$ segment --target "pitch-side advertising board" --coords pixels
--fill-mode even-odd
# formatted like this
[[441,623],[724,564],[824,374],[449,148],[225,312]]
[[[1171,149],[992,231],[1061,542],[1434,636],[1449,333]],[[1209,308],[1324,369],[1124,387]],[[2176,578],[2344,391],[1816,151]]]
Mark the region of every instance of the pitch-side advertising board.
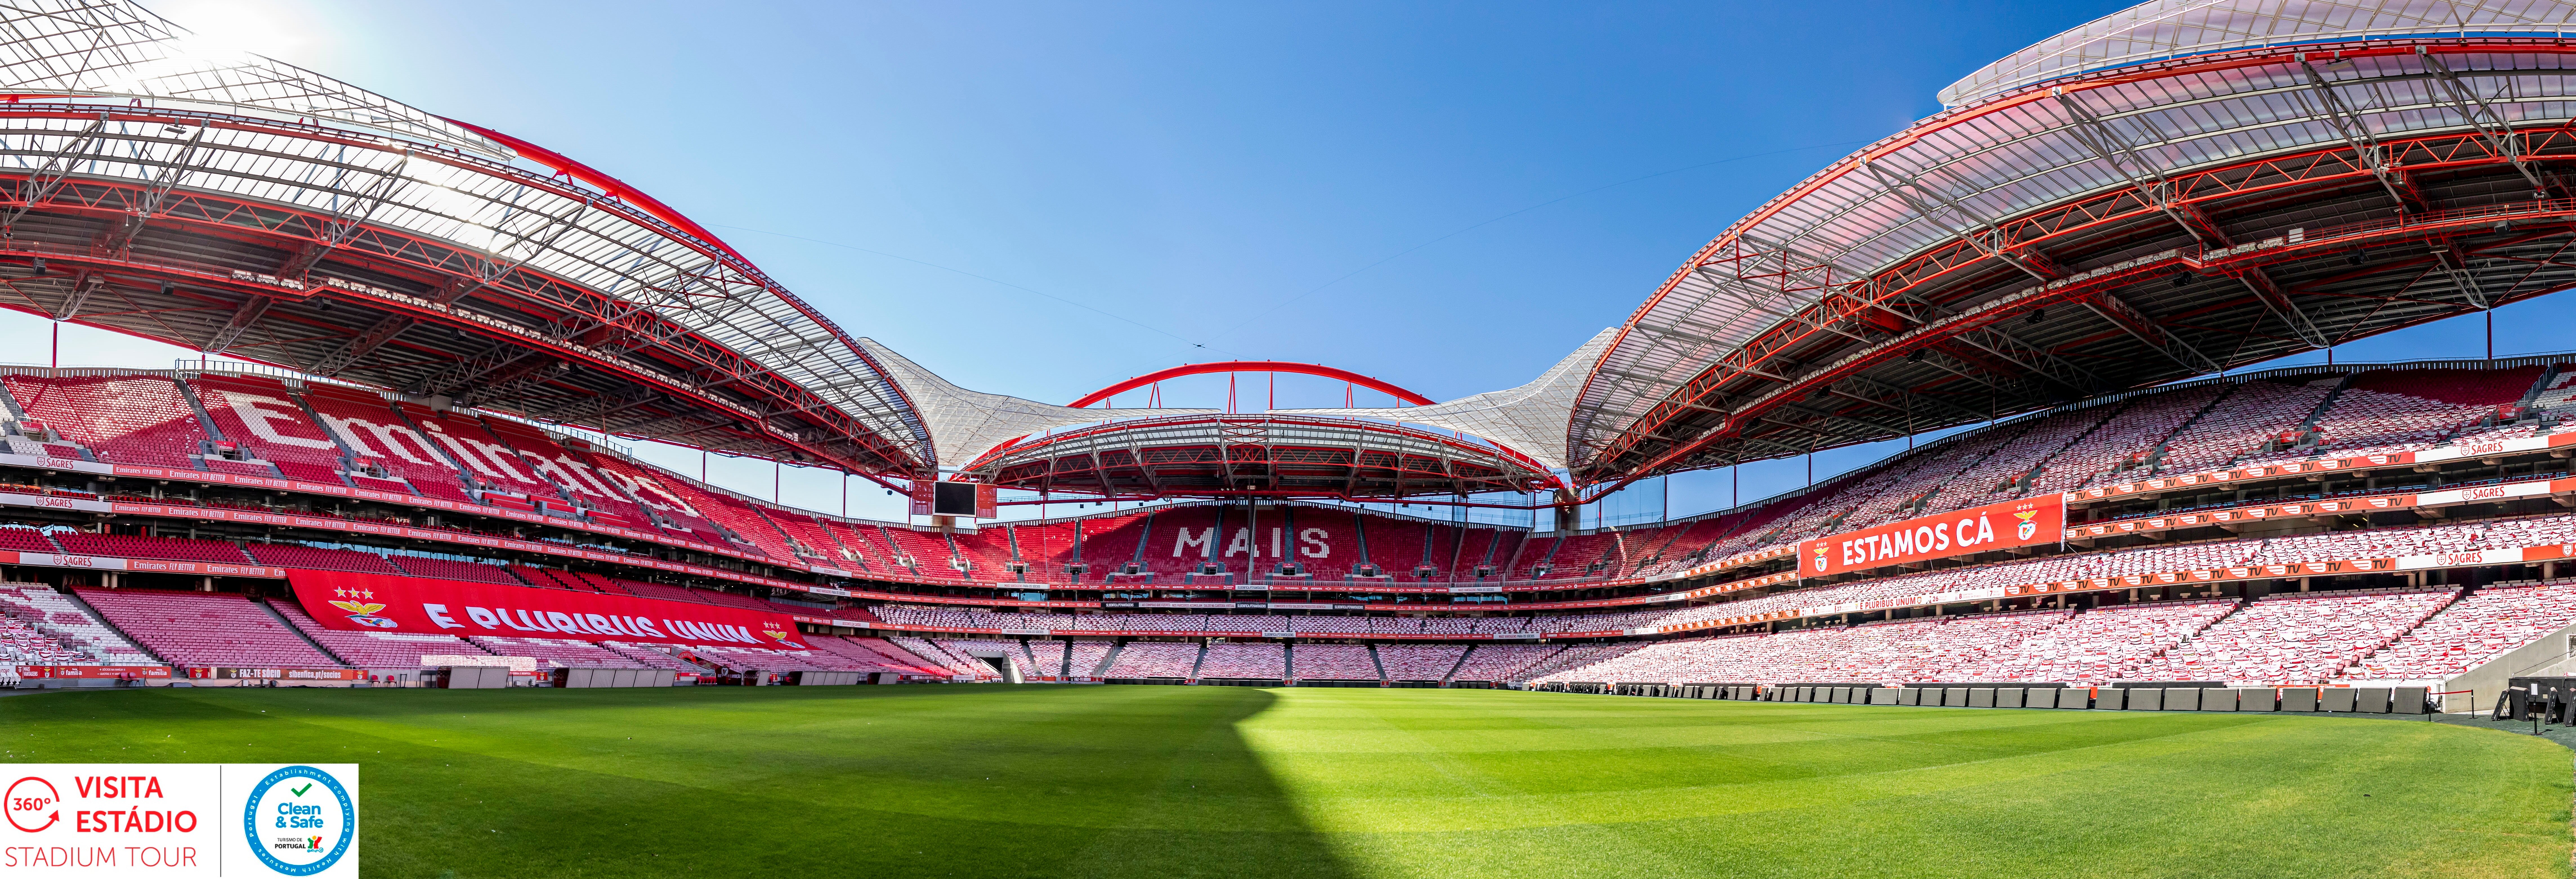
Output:
[[361,631],[547,638],[691,645],[713,645],[806,651],[790,615],[729,606],[472,582],[341,572],[293,570],[287,578],[301,604],[316,621],[328,628]]
[[2064,534],[2065,510],[2063,494],[2049,494],[2039,497],[1960,510],[1857,530],[1802,542],[1799,555],[1801,576],[1817,577],[1982,552],[2060,542]]
[[172,877],[354,877],[359,875],[359,766],[352,764],[10,764],[0,774],[0,797],[5,797],[6,841],[0,844],[0,877]]

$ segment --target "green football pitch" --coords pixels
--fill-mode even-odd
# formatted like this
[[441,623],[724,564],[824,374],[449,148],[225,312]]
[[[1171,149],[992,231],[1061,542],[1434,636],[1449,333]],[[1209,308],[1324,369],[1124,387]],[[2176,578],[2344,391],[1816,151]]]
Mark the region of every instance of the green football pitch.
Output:
[[369,877],[1082,876],[1126,877],[2217,876],[2568,876],[2571,752],[2541,738],[2417,721],[2247,715],[1795,705],[1466,690],[946,686],[502,691],[222,689],[79,692],[0,699],[0,760],[47,762],[354,762],[362,765],[363,871]]

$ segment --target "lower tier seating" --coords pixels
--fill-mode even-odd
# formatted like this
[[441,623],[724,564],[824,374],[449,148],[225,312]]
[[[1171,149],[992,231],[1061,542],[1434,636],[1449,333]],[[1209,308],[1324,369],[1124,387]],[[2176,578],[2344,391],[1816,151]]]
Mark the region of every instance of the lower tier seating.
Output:
[[293,668],[340,668],[343,664],[321,653],[260,605],[241,595],[150,590],[81,588],[74,591],[115,625],[176,666],[235,666]]
[[1185,678],[1191,676],[1201,649],[1199,643],[1132,642],[1121,649],[1105,676],[1112,678]]
[[1199,670],[1199,677],[1206,678],[1279,680],[1286,678],[1286,649],[1283,645],[1258,643],[1211,643]]
[[[103,622],[70,597],[57,592],[53,587],[36,584],[0,584],[0,612],[23,631],[27,651],[45,652],[48,659],[69,658],[84,662],[154,665],[162,663]],[[35,659],[31,654],[21,654],[20,660]],[[55,648],[69,653],[52,653]]]
[[1555,645],[1513,644],[1480,644],[1472,648],[1448,679],[1454,681],[1504,681],[1521,680],[1519,673],[1565,649]]
[[1449,672],[1467,651],[1467,647],[1451,645],[1382,645],[1377,648],[1378,659],[1388,680],[1403,681],[1437,681],[1446,679]]
[[488,652],[454,636],[420,633],[364,632],[326,629],[301,610],[287,602],[272,602],[271,607],[309,638],[351,667],[374,669],[415,669],[424,667],[423,655],[476,655]]
[[1367,645],[1316,644],[1312,645],[1295,645],[1292,650],[1293,668],[1296,677],[1301,680],[1383,680]]
[[540,668],[651,668],[632,656],[592,642],[566,639],[520,638],[492,636],[472,636],[468,639],[481,651],[504,656],[526,656],[536,659]]

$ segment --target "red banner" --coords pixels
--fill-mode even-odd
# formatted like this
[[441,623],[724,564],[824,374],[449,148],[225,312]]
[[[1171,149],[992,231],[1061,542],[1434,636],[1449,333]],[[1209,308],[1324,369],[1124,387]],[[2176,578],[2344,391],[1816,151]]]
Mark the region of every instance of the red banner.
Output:
[[1907,563],[2010,548],[2060,542],[2064,534],[2065,510],[2063,494],[2054,494],[1903,521],[1803,542],[1800,547],[1801,574],[1810,578]]
[[471,582],[330,571],[292,570],[287,577],[305,611],[326,628],[343,630],[677,644],[741,646],[791,650],[807,650],[789,614],[677,601]]

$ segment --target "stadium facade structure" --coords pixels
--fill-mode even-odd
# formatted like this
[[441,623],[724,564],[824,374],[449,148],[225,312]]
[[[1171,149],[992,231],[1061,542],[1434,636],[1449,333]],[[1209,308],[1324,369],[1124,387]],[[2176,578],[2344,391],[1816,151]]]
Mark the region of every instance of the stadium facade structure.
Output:
[[[1602,664],[1825,630],[1946,624],[1963,611],[2057,615],[1977,642],[1987,652],[2099,613],[2192,598],[2234,602],[2167,647],[2274,613],[2273,593],[2399,594],[2368,644],[2330,669],[2247,666],[2242,681],[2331,679],[2511,581],[2551,579],[2576,541],[2559,419],[2576,376],[2556,358],[2227,372],[2234,367],[2540,295],[2568,285],[2576,108],[2560,28],[2576,6],[2407,3],[2367,7],[2172,2],[2130,9],[1997,62],[1942,93],[1948,109],[1822,170],[1703,247],[1632,315],[1521,387],[1409,407],[1235,412],[1059,406],[961,388],[877,342],[847,334],[684,215],[573,159],[268,59],[208,59],[183,52],[174,27],[127,3],[61,4],[0,16],[0,156],[0,305],[275,366],[182,365],[174,370],[1,369],[7,543],[33,649],[75,654],[89,630],[165,658],[126,598],[134,587],[258,594],[292,570],[349,570],[732,604],[784,612],[816,637],[937,637],[872,656],[913,670],[979,672],[936,638],[1015,639],[1036,668],[1117,677],[1121,643],[1287,642],[1276,668],[1407,679],[1573,680]],[[1594,497],[1639,478],[1983,422],[1993,423],[1802,492],[1649,528],[1534,532],[1296,503],[1315,498],[1428,500],[1499,491]],[[777,507],[651,467],[588,435],[650,440],[843,469],[901,489],[941,475],[1072,496],[1185,501],[1099,515],[933,531]],[[1804,542],[1931,516],[2041,499],[2068,509],[2065,530],[2012,548],[1807,573]],[[1200,677],[1205,647],[1140,650],[1130,677]],[[838,654],[739,659],[843,668],[875,662]],[[361,663],[309,628],[300,635],[326,661]],[[1265,650],[1227,648],[1227,661],[1270,670]],[[2547,603],[2531,626],[2576,612]]]

